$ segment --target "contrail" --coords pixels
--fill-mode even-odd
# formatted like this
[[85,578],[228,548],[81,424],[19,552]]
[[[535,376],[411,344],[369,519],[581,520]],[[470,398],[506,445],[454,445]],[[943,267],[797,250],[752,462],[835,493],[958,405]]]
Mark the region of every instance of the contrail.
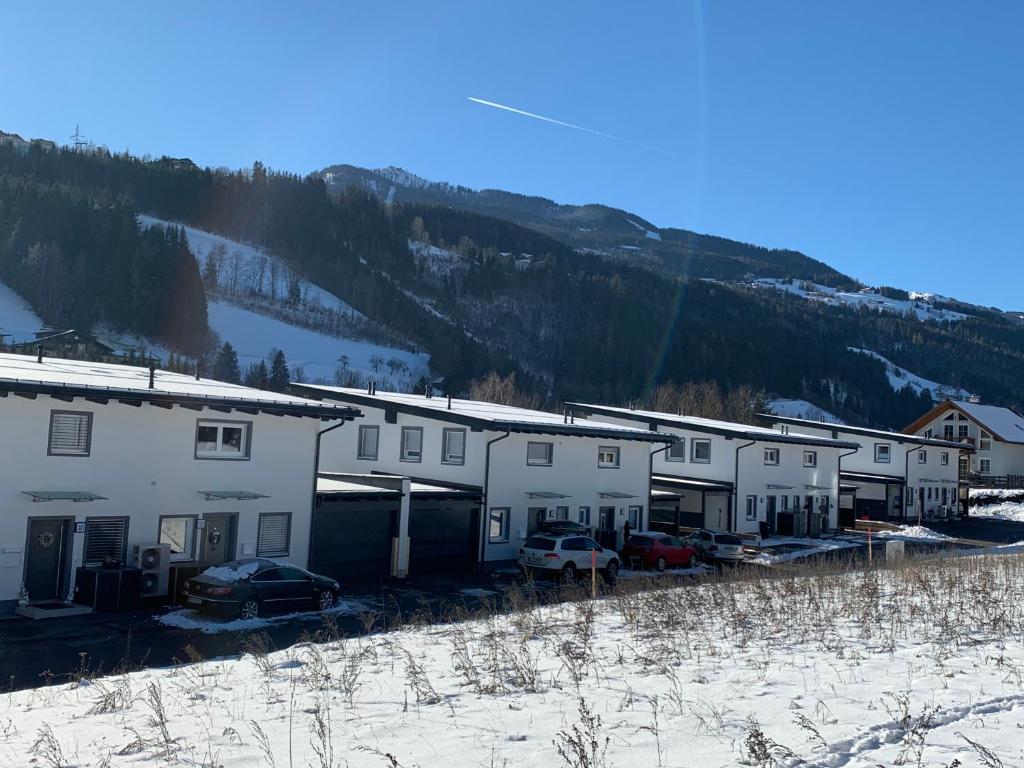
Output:
[[648,144],[619,136],[548,117],[498,103],[474,97],[466,97],[469,101],[486,106],[510,112],[556,125],[581,131],[601,137],[674,155],[678,153],[666,148]]

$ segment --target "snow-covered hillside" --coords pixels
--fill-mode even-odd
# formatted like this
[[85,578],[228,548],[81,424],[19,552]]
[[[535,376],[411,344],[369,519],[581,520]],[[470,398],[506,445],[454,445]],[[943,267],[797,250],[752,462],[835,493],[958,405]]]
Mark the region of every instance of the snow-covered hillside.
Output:
[[8,341],[25,341],[34,338],[35,332],[41,329],[44,323],[35,313],[24,299],[0,281],[0,336],[9,336]]
[[972,394],[958,387],[929,380],[919,376],[895,364],[883,356],[873,351],[854,347],[849,347],[850,351],[869,356],[883,363],[890,384],[895,391],[899,391],[908,385],[917,393],[924,391],[930,392],[933,400],[937,402],[947,399],[967,400]]
[[824,409],[808,401],[800,399],[780,399],[768,401],[768,410],[775,415],[839,424],[845,423],[839,417]]
[[848,292],[804,280],[762,278],[753,281],[752,285],[759,288],[779,290],[804,299],[835,305],[843,305],[856,308],[866,307],[875,311],[914,316],[918,319],[938,322],[957,321],[964,319],[966,315],[958,312],[933,306],[933,302],[943,298],[933,294],[911,293],[909,301],[886,297],[875,291],[867,290],[856,292]]

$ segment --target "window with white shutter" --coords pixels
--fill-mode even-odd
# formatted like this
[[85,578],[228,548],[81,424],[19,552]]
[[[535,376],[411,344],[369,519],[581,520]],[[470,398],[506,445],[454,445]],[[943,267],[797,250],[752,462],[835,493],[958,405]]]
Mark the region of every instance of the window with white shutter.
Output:
[[48,455],[55,456],[88,456],[91,448],[91,438],[92,412],[51,411],[48,447]]
[[262,557],[277,557],[289,555],[291,513],[262,513],[259,517],[256,555]]
[[103,564],[106,559],[125,563],[128,522],[128,518],[87,518],[86,522],[83,561],[84,566],[95,566]]

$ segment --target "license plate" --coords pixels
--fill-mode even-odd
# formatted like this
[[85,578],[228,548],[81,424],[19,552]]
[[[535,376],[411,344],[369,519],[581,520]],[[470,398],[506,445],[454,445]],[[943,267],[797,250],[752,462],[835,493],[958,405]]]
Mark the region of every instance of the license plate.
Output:
[[196,605],[200,605],[202,602],[201,598],[190,596],[187,599],[188,604]]

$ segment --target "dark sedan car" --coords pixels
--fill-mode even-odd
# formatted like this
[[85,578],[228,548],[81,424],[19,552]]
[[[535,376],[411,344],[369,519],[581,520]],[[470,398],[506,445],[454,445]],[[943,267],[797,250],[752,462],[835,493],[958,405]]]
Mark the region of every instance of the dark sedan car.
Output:
[[201,611],[252,619],[266,613],[279,612],[307,611],[312,609],[327,610],[334,605],[341,586],[331,578],[311,573],[293,565],[260,558],[251,558],[234,561],[210,568],[185,582],[184,592],[187,606]]

